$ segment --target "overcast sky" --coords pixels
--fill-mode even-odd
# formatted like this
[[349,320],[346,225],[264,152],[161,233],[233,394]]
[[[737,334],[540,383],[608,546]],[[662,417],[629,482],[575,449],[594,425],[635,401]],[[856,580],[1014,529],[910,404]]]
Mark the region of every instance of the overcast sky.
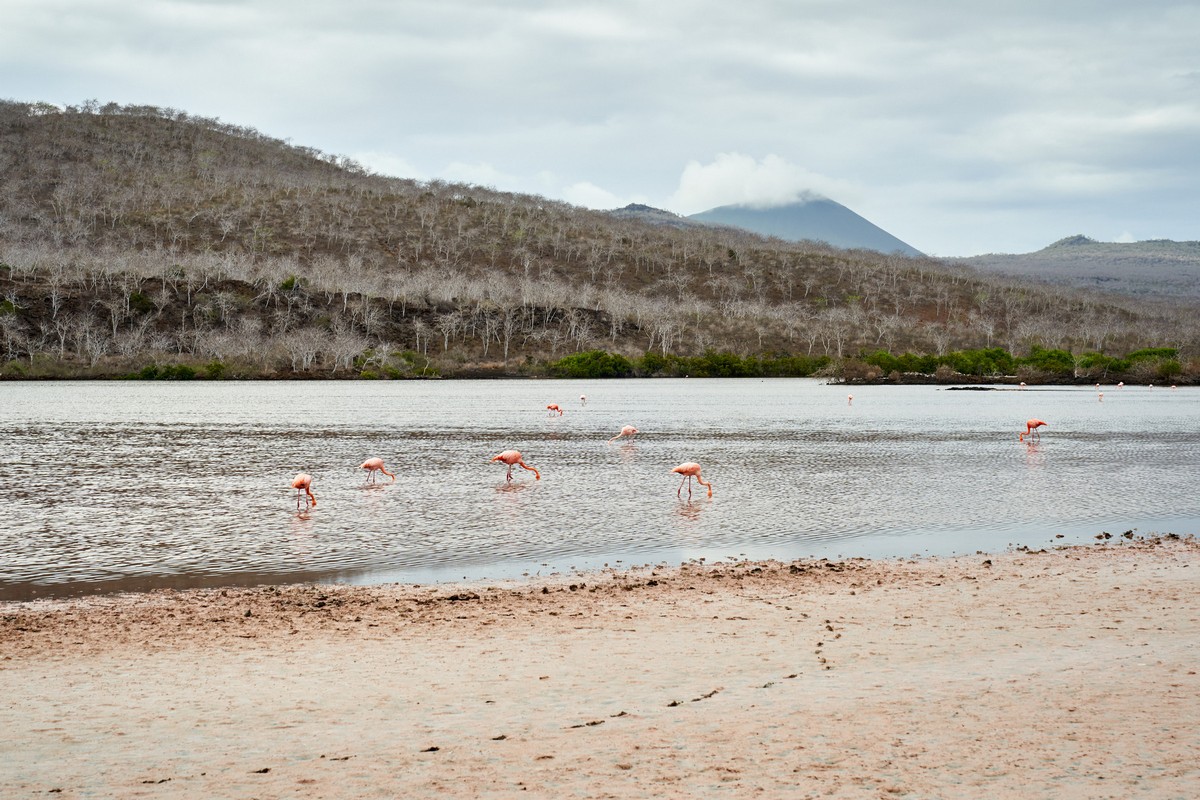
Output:
[[1081,233],[1101,241],[1200,240],[1200,2],[863,0],[748,0],[712,2],[657,0],[468,2],[233,0],[0,0],[0,98],[74,105],[89,99],[173,107],[358,160],[377,172],[420,179],[441,178],[542,195],[597,209],[640,202],[684,214],[738,202],[774,204],[812,191],[836,200],[925,253],[947,256],[1033,251],[1065,236]]

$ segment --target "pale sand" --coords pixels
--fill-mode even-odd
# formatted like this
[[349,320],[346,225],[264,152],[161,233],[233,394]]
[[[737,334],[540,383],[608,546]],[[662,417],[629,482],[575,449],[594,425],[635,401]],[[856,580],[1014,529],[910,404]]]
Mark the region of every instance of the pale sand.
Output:
[[487,797],[1196,798],[1200,790],[1200,543],[1166,538],[1042,552],[925,560],[768,563],[637,570],[491,587],[317,586],[175,592],[0,606],[0,796],[200,798]]

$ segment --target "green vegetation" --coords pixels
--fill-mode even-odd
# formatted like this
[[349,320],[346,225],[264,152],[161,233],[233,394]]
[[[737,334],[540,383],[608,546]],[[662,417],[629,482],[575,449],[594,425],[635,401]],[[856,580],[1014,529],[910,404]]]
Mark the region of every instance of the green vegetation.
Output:
[[127,380],[191,380],[197,377],[197,370],[191,366],[179,364],[171,365],[147,365],[137,372],[124,376]]
[[831,360],[827,356],[814,357],[779,354],[756,355],[743,357],[730,352],[707,351],[701,356],[685,356],[647,352],[641,358],[632,359],[598,350],[565,357],[547,365],[548,372],[555,377],[583,378],[650,377],[805,377],[813,375],[828,366]]
[[1077,356],[1066,350],[1034,347],[1027,357],[1017,357],[1002,348],[958,351],[939,356],[907,353],[897,356],[881,350],[864,356],[858,361],[876,370],[850,369],[850,377],[861,379],[887,375],[892,377],[905,375],[940,376],[950,380],[973,378],[998,380],[1019,375],[1040,382],[1069,382],[1086,383],[1095,380],[1142,380],[1156,378],[1164,380],[1187,377],[1193,380],[1200,376],[1200,363],[1193,361],[1188,369],[1177,357],[1179,352],[1173,348],[1140,349],[1121,358],[1088,351]]
[[633,364],[625,356],[611,354],[600,350],[593,350],[565,357],[550,364],[548,368],[553,376],[567,378],[617,378],[630,376],[634,370]]

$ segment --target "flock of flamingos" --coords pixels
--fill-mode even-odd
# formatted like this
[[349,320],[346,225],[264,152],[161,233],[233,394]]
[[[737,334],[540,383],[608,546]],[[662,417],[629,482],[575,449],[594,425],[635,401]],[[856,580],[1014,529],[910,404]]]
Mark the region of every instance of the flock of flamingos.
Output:
[[[296,474],[290,486],[296,490],[297,510],[306,510],[317,505],[317,500],[312,491],[313,476],[303,472]],[[712,484],[704,480],[701,474],[701,466],[694,462],[685,462],[673,468],[672,472],[683,476],[676,496],[681,496],[683,485],[687,484],[690,498],[692,492],[692,478],[707,488],[707,496],[712,498]],[[508,468],[505,480],[512,481],[512,468],[518,466],[535,474],[535,480],[540,480],[540,472],[523,461],[521,452],[517,450],[506,450],[493,457],[490,461],[504,463]],[[368,472],[367,483],[375,483],[377,472],[388,476],[395,482],[395,474],[387,470],[383,459],[373,456],[359,466]],[[626,425],[614,436],[607,440],[611,442],[623,437],[633,437],[640,431],[632,425]],[[562,416],[564,411],[558,403],[550,403],[546,407],[550,414]],[[586,406],[587,400],[586,395],[580,395],[580,402]]]
[[[672,472],[682,476],[676,495],[681,496],[683,485],[687,483],[689,498],[692,494],[692,478],[707,489],[707,496],[712,497],[712,484],[702,477],[700,463],[686,462],[673,467]],[[290,487],[296,490],[297,511],[306,510],[317,505],[317,500],[312,491],[313,476],[302,472],[294,477]],[[505,450],[489,460],[507,465],[506,481],[513,481],[512,471],[515,466],[534,473],[536,480],[540,480],[540,471],[524,462],[520,450]],[[367,483],[376,482],[376,473],[382,473],[395,481],[395,474],[387,470],[383,459],[373,456],[359,466],[368,472]],[[1047,425],[1045,421],[1035,418],[1026,421],[1026,431],[1019,433],[1019,441],[1024,441],[1027,436],[1040,439],[1040,428]],[[614,436],[607,440],[611,442],[623,437],[633,437],[640,431],[632,425],[626,425]],[[549,414],[563,416],[564,410],[557,402],[546,405]],[[587,402],[586,395],[581,395],[580,400],[585,406]],[[853,403],[853,394],[847,396],[848,405]],[[1019,388],[1026,388],[1023,382]]]

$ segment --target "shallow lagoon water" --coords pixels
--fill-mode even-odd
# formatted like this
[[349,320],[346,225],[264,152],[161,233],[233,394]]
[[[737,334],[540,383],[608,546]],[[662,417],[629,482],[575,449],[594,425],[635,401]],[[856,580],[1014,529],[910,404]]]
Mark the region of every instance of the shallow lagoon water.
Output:
[[[1103,403],[1092,386],[957,391],[941,386],[835,386],[811,379],[739,380],[676,379],[607,381],[243,382],[186,383],[76,382],[0,383],[0,600],[99,591],[324,580],[370,583],[494,579],[603,566],[729,558],[880,557],[984,551],[1090,540],[1100,532],[1200,534],[1200,392],[1187,389],[1105,386]],[[683,461],[699,461],[715,487],[711,500],[697,485],[690,500],[670,468]],[[318,507],[298,515],[290,480],[299,470],[313,474]],[[510,484],[493,454],[519,448],[544,479],[517,469]],[[368,487],[360,462],[380,455],[398,480]],[[1048,420],[1039,443],[1018,442],[1026,418]],[[642,430],[634,440],[606,441],[628,423]],[[553,401],[567,409],[561,418],[544,410]]]

